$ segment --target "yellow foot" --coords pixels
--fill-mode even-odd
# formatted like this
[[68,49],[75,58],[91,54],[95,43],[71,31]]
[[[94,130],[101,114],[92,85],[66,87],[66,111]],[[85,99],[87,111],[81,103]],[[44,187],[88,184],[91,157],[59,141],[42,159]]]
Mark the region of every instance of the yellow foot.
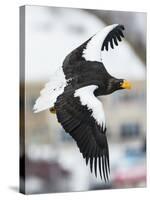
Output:
[[56,111],[54,107],[52,107],[48,110],[53,114],[56,114]]

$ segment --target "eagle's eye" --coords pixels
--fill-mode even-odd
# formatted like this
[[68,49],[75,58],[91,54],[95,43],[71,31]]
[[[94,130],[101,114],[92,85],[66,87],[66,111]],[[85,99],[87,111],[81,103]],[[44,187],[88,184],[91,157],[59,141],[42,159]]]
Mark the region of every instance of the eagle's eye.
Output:
[[123,81],[120,81],[119,86],[120,84],[120,88],[123,84]]

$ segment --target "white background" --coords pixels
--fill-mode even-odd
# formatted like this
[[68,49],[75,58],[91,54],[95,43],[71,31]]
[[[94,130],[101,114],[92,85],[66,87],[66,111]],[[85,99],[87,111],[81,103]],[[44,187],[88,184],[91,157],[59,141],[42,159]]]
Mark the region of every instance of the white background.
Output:
[[[35,1],[23,0],[18,1],[12,0],[2,0],[0,6],[0,79],[0,199],[20,200],[23,199],[37,199],[35,200],[44,199],[64,199],[68,200],[79,199],[79,200],[84,198],[89,199],[113,199],[113,198],[122,200],[127,199],[136,198],[136,200],[141,199],[148,199],[148,195],[150,195],[150,189],[149,178],[148,179],[148,187],[146,188],[134,189],[112,190],[69,193],[37,195],[32,195],[26,196],[18,193],[19,175],[19,105],[19,8],[17,8],[21,5],[43,5],[72,7],[85,8],[102,9],[113,10],[136,11],[141,11],[148,12],[148,15],[150,14],[148,0],[133,1],[129,0],[81,0],[48,0],[39,0]],[[148,151],[147,155],[148,165],[148,176],[146,177],[150,177],[149,168],[150,153],[149,150],[150,140],[149,133],[147,130]],[[147,36],[150,33],[149,28],[149,16],[148,17],[148,31]],[[149,103],[147,104],[148,109],[147,114],[149,120]],[[148,37],[148,50],[150,42]],[[149,87],[150,82],[148,79],[147,84]],[[149,92],[147,102],[149,102]],[[149,68],[147,77],[149,77]],[[147,65],[149,67],[149,59]],[[149,54],[146,56],[149,57]],[[149,124],[148,129],[149,131]]]

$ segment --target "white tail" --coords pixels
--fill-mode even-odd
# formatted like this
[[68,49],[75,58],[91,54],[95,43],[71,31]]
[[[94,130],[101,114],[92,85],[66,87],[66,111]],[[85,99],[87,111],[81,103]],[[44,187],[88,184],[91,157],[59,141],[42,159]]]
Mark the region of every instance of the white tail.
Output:
[[56,101],[58,96],[63,93],[64,89],[66,85],[66,81],[64,73],[61,66],[61,68],[59,68],[48,83],[46,84],[44,89],[40,91],[40,96],[36,101],[33,108],[35,114],[39,112],[50,108],[54,106],[54,104]]

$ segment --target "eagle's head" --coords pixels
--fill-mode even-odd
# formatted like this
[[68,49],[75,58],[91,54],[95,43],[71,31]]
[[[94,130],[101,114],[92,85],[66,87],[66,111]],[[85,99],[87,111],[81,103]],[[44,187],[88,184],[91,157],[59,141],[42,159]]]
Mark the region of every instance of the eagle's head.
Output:
[[106,93],[109,94],[118,90],[125,89],[131,89],[132,85],[131,84],[128,80],[122,79],[121,79],[112,78],[108,80],[107,88],[106,89]]

